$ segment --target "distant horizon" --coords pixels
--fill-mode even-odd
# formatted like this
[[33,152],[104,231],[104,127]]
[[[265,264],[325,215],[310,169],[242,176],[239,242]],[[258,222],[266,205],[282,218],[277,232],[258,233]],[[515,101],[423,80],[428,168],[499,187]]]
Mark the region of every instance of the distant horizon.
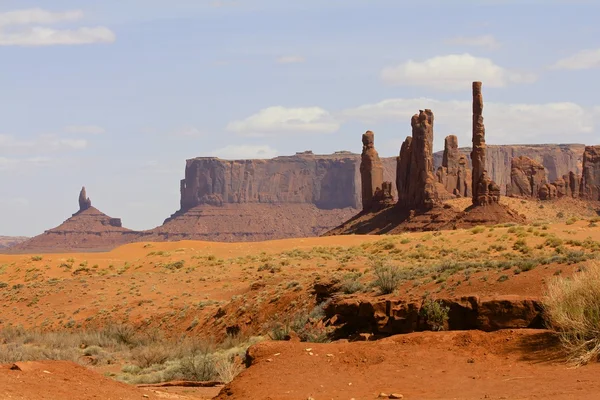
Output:
[[186,159],[209,155],[225,159],[268,159],[311,147],[315,153],[329,154],[340,148],[360,154],[360,135],[369,129],[376,133],[376,147],[382,157],[397,157],[403,139],[410,134],[410,117],[421,109],[430,108],[435,114],[434,151],[442,150],[445,135],[456,134],[460,145],[470,144],[472,81],[483,81],[484,114],[488,145],[575,142],[592,146],[600,135],[600,80],[596,79],[600,65],[600,4],[559,0],[465,0],[429,2],[425,16],[422,4],[383,0],[375,2],[363,0],[283,2],[272,0],[140,0],[85,3],[73,0],[54,0],[51,6],[37,0],[5,0],[0,6],[0,56],[9,61],[0,65],[0,106],[4,112],[0,124],[0,233],[29,237],[59,224],[71,209],[71,193],[86,183],[107,215],[128,215],[129,227],[158,226],[179,202],[179,186]]

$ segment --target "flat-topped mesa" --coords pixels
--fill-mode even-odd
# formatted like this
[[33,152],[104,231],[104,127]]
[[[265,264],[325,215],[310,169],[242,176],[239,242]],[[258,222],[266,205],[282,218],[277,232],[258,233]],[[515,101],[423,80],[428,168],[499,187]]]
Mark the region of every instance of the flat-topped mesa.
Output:
[[538,198],[540,195],[540,189],[547,184],[546,173],[544,166],[540,163],[526,156],[512,157],[511,164],[511,176],[510,193],[512,197],[527,197]]
[[398,205],[404,207],[412,209],[431,209],[439,201],[435,185],[435,178],[433,172],[433,131],[434,115],[430,109],[425,109],[414,115],[411,120],[412,137],[407,137],[401,148],[400,154],[397,160],[397,185],[399,196]]
[[374,145],[374,133],[371,131],[367,131],[362,136],[363,149],[362,147],[360,170],[362,202],[363,210],[371,210],[379,202],[384,200],[386,195],[391,196],[391,183],[387,193],[384,194],[383,189],[384,182],[383,179],[383,166]]
[[82,188],[79,195],[79,212],[85,211],[91,207],[91,201],[87,196],[85,187],[82,187]]
[[471,171],[469,167],[467,157],[458,150],[458,138],[454,135],[450,135],[445,138],[444,154],[443,152],[442,166],[438,167],[436,174],[437,182],[441,184],[448,192],[458,197],[470,197],[472,193]]
[[488,175],[486,169],[486,154],[485,129],[483,115],[483,99],[481,90],[482,86],[482,82],[473,82],[472,88],[473,96],[473,113],[472,136],[472,149],[471,153],[472,167],[472,189],[473,195],[472,199],[473,205],[486,205],[499,202],[500,194],[500,188]]
[[580,184],[580,197],[583,199],[596,201],[600,200],[600,146],[586,146],[583,155],[583,172]]

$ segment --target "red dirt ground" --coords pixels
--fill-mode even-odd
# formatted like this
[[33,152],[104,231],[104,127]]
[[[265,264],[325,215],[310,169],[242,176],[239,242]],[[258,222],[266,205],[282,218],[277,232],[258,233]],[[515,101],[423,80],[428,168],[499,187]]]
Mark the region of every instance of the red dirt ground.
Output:
[[16,370],[10,370],[11,365],[0,365],[0,400],[61,400],[65,399],[82,400],[94,399],[111,400],[150,399],[199,400],[211,399],[219,392],[220,388],[139,388],[112,380],[77,364],[65,361],[45,361],[41,362],[29,362],[15,363],[20,368]]
[[236,400],[249,399],[258,400],[335,399],[376,399],[380,393],[399,393],[406,399],[455,399],[468,400],[491,399],[566,399],[590,400],[600,398],[599,364],[576,369],[567,367],[551,335],[546,331],[517,330],[487,333],[476,331],[427,332],[396,336],[376,342],[339,342],[328,344],[318,344],[283,342],[264,342],[252,348],[253,365],[222,391],[218,400]]

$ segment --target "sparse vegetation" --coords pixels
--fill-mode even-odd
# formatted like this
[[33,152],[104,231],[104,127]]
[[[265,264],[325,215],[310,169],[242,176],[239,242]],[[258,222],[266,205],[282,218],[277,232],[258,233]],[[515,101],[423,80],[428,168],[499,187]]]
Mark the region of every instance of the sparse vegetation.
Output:
[[382,294],[390,294],[394,292],[398,287],[402,279],[402,274],[399,268],[396,266],[388,264],[378,264],[374,266],[373,271],[376,278],[372,285],[376,286]]
[[432,330],[436,331],[440,331],[445,329],[445,325],[448,319],[449,307],[445,306],[440,302],[429,298],[425,298],[423,302],[420,309],[420,315],[425,319],[426,323],[430,325]]
[[556,277],[549,283],[545,300],[545,310],[551,327],[558,332],[562,344],[567,351],[572,361],[579,365],[585,364],[593,361],[597,361],[600,357],[600,265],[596,263],[585,270],[577,273],[571,278]]

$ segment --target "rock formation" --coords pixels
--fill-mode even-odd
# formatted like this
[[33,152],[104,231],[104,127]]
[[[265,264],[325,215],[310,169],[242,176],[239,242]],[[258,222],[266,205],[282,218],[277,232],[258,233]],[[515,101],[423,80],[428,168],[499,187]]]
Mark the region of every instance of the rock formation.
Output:
[[510,195],[514,197],[531,197],[536,198],[540,197],[540,189],[547,185],[546,173],[543,165],[528,157],[524,156],[512,158],[511,169],[511,178]]
[[91,201],[87,196],[85,187],[82,187],[82,188],[79,195],[79,212],[85,211],[91,207]]
[[398,205],[412,209],[431,209],[438,201],[433,172],[433,129],[434,117],[431,110],[426,109],[413,116],[411,120],[412,136],[407,138],[403,144],[397,162],[397,171]]
[[142,235],[138,232],[123,228],[120,218],[111,218],[92,206],[83,188],[79,197],[80,210],[57,227],[46,231],[42,234],[8,248],[5,252],[16,253],[54,252],[89,251],[107,251],[124,244],[137,240]]
[[582,181],[581,178],[572,171],[551,182],[547,182],[545,169],[542,164],[526,156],[522,156],[513,158],[511,172],[511,183],[506,193],[514,197],[525,197],[536,198],[542,200],[551,200],[564,197],[579,197],[580,186]]
[[[486,144],[486,169],[492,180],[498,184],[503,190],[511,187],[511,164],[513,157],[526,156],[543,165],[547,174],[547,180],[551,182],[569,175],[571,171],[576,175],[582,175],[582,161],[585,144],[546,144],[524,145],[496,145]],[[434,164],[437,170],[442,165],[444,151],[439,151],[434,154]],[[461,147],[458,152],[467,156],[468,167],[471,168],[470,154],[472,147]]]
[[473,195],[472,200],[474,205],[488,205],[494,203],[498,203],[500,196],[500,188],[489,176],[486,169],[486,154],[485,129],[483,119],[483,99],[481,91],[482,86],[481,82],[473,82],[472,88],[473,90],[473,130],[471,159],[472,161],[472,189]]
[[596,201],[600,200],[600,146],[586,146],[583,155],[583,171],[580,184],[580,197],[584,199]]
[[[374,145],[374,133],[368,130],[362,137],[363,148],[362,149],[360,169],[361,181],[362,204],[363,210],[369,210],[373,208],[376,202],[375,195],[377,194],[377,201],[384,200],[383,185],[383,166]],[[389,188],[388,194],[391,196],[391,184]]]
[[28,237],[18,237],[0,236],[0,250],[7,249],[10,247],[14,246],[25,241],[29,239]]
[[471,171],[468,165],[467,157],[458,150],[458,138],[454,135],[450,135],[445,138],[445,143],[442,164],[437,170],[436,174],[437,182],[441,184],[446,191],[458,197],[469,197],[472,195],[471,188],[472,182]]
[[564,176],[565,182],[567,183],[566,187],[566,191],[567,195],[575,198],[580,197],[580,189],[582,177],[570,170],[569,174]]

